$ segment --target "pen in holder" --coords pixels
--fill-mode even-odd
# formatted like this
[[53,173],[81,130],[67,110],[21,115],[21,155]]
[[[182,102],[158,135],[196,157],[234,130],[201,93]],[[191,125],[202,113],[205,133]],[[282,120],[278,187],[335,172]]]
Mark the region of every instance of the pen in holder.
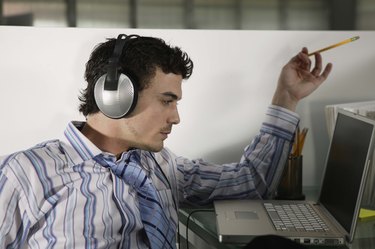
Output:
[[284,168],[278,188],[277,187],[276,199],[293,200],[304,200],[305,196],[302,191],[302,179],[303,175],[302,173],[303,161],[302,150],[304,142],[308,129],[304,128],[301,133],[298,127],[297,129],[295,141],[294,141],[292,149],[292,153],[289,155]]

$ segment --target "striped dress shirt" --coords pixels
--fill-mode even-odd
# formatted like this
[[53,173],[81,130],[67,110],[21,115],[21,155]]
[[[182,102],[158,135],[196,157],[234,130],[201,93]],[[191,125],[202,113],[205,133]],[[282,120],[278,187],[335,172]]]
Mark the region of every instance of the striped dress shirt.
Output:
[[[98,155],[107,153],[100,150],[80,132],[84,122],[70,122],[60,139],[47,141],[29,149],[0,158],[0,248],[30,248],[34,249],[59,248],[71,249],[76,248],[149,248],[140,215],[136,192],[107,168],[100,165],[93,158]],[[299,121],[297,114],[276,106],[269,106],[259,134],[245,149],[242,158],[236,163],[217,165],[200,160],[192,160],[175,156],[167,147],[158,153],[136,150],[140,157],[140,163],[154,183],[167,216],[174,222],[178,224],[177,209],[181,203],[200,205],[207,204],[217,199],[244,198],[267,198],[272,197],[282,173],[284,163],[290,150],[296,127]],[[121,157],[127,156],[125,151]]]

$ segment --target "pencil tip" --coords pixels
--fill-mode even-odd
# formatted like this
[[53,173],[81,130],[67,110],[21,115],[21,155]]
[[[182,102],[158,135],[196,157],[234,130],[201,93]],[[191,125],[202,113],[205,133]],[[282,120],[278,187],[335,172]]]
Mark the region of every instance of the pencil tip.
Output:
[[360,37],[358,36],[356,36],[352,38],[352,41],[358,40]]

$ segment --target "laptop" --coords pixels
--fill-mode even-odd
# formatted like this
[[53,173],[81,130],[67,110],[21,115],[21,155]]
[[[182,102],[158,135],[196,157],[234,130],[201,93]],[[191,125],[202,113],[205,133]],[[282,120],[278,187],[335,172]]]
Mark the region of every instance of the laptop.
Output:
[[[286,200],[225,200],[215,201],[214,204],[219,241],[225,243],[247,243],[256,236],[273,234],[285,237],[302,244],[338,246],[352,242],[360,209],[361,202],[374,145],[374,139],[375,121],[365,117],[339,109],[337,116],[334,132],[329,146],[324,175],[318,200],[318,202]],[[313,225],[307,223],[307,229],[298,225],[306,226],[305,218],[300,212],[301,208],[304,213],[310,210],[316,212],[318,216],[311,216],[307,218]],[[297,210],[297,214],[288,214],[292,210]],[[286,219],[286,225],[282,223]],[[311,221],[316,218],[319,221]]]

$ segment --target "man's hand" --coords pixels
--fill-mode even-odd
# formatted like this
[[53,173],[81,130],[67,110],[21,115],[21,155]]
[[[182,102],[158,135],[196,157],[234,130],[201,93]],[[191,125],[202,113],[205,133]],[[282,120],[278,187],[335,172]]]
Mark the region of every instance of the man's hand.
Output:
[[308,52],[307,48],[303,48],[302,51],[292,58],[283,68],[279,77],[278,83],[272,102],[273,105],[277,105],[286,108],[290,110],[295,111],[298,101],[309,95],[323,83],[331,72],[332,64],[328,63],[322,73],[322,58],[319,52],[315,54],[315,66],[311,71],[311,61],[308,56]]

